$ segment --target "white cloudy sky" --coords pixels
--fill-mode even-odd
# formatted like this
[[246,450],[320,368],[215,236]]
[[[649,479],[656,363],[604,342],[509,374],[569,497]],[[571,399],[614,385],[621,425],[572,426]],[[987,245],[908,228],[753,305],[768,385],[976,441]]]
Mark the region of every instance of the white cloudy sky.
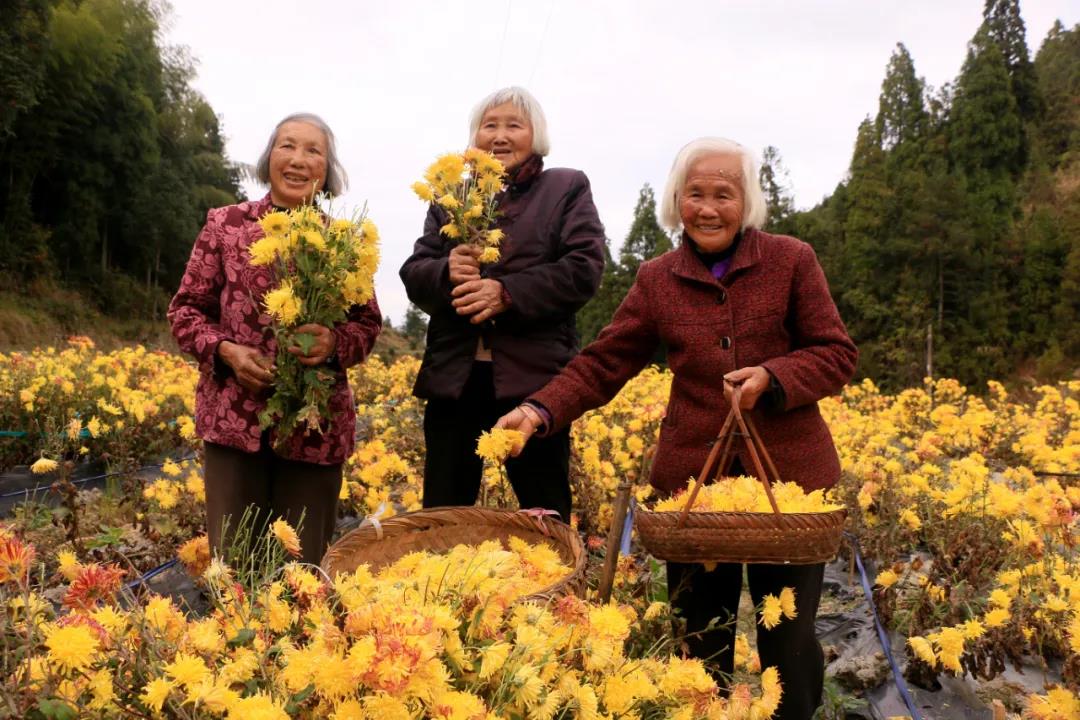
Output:
[[[352,186],[339,205],[347,209],[366,201],[383,237],[383,264],[376,281],[383,312],[399,323],[408,304],[397,273],[421,228],[424,208],[408,188],[437,154],[465,147],[469,110],[495,88],[517,83],[531,89],[545,109],[553,142],[547,165],[581,168],[591,179],[595,200],[614,247],[625,237],[642,183],[662,188],[672,158],[682,144],[701,135],[725,135],[757,150],[772,144],[780,149],[799,208],[812,206],[833,189],[845,173],[859,121],[875,111],[885,67],[896,42],[906,43],[919,73],[934,87],[954,79],[981,19],[983,0],[684,0],[455,0],[402,2],[247,0],[175,0],[166,41],[187,46],[199,64],[195,84],[223,119],[230,158],[253,164],[277,120],[293,111],[320,113],[335,131]],[[1021,0],[1033,55],[1056,18],[1070,26],[1080,19],[1077,0]]]

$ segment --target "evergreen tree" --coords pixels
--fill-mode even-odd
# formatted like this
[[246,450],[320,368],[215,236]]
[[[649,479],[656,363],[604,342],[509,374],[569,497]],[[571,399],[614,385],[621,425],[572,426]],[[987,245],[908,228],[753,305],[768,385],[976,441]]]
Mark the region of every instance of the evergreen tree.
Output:
[[646,183],[639,192],[639,196],[634,212],[634,219],[620,252],[620,264],[623,270],[632,277],[636,274],[638,266],[644,261],[660,255],[672,248],[671,241],[667,234],[660,226],[656,216],[656,203],[654,193],[650,185]]
[[1022,28],[1014,2],[989,3],[987,21],[972,40],[959,78],[931,92],[917,75],[910,54],[900,44],[889,61],[876,117],[860,124],[847,178],[817,208],[791,216],[796,235],[815,246],[844,320],[861,351],[859,373],[893,390],[917,383],[927,368],[927,331],[932,329],[934,373],[977,386],[989,378],[1007,378],[1019,367],[1036,365],[1048,377],[1073,374],[1080,351],[1080,212],[1080,183],[1076,183],[1080,117],[1075,110],[1075,98],[1080,95],[1080,26],[1070,31],[1057,24],[1034,62],[1039,96],[1046,98],[1045,115],[1027,121],[1027,132],[1038,139],[1039,156],[1025,154],[1025,117],[1022,113],[1025,48],[1009,43],[1023,34],[992,29],[994,18],[1008,18],[1007,28]]
[[768,211],[766,231],[782,234],[796,234],[792,218],[795,211],[787,169],[784,167],[778,148],[770,145],[763,150],[759,179],[766,200]]
[[425,343],[427,328],[428,324],[424,313],[418,307],[411,303],[409,303],[405,316],[402,328],[402,333],[409,341],[412,348],[415,349],[422,347]]
[[973,191],[987,191],[992,195],[996,213],[1011,208],[1011,183],[1023,168],[1023,126],[1016,103],[1010,89],[1007,69],[999,47],[983,25],[970,43],[967,56],[956,84],[955,96],[950,113],[949,154],[954,166],[966,176]]
[[672,248],[671,239],[660,226],[656,214],[656,203],[652,188],[647,182],[641,189],[635,209],[633,222],[621,249],[619,263],[613,263],[608,245],[605,240],[605,269],[598,292],[577,314],[576,323],[583,344],[590,343],[610,321],[632,284],[642,262],[662,254]]
[[1011,90],[1021,117],[1028,122],[1040,116],[1042,104],[1039,95],[1035,72],[1026,42],[1025,24],[1020,13],[1019,0],[986,0],[983,14],[984,22],[990,36],[998,46],[1002,53],[1009,77]]
[[628,291],[633,279],[624,272],[622,266],[613,262],[609,247],[609,242],[605,238],[605,266],[600,285],[596,293],[576,315],[576,326],[583,346],[592,341],[611,320],[616,310]]
[[1038,53],[1034,62],[1040,96],[1044,101],[1044,112],[1037,131],[1041,154],[1051,169],[1055,169],[1061,165],[1070,149],[1080,148],[1080,114],[1076,110],[1077,99],[1080,95],[1080,23],[1068,31],[1058,20],[1049,32]]
[[882,147],[887,150],[896,150],[896,156],[909,156],[918,152],[917,145],[925,135],[928,116],[924,100],[925,82],[916,76],[914,63],[907,48],[899,42],[888,64],[879,99],[879,107],[875,125]]

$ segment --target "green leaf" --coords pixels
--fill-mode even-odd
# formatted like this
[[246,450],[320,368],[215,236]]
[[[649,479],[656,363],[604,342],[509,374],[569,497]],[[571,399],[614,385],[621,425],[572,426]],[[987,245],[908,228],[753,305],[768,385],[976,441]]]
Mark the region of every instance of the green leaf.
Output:
[[314,335],[306,333],[297,333],[293,335],[293,342],[298,345],[305,355],[309,354],[316,340]]
[[123,529],[119,527],[103,527],[101,533],[94,537],[88,540],[86,544],[88,548],[94,549],[106,547],[118,546],[122,541],[123,533]]
[[75,720],[78,712],[62,701],[58,700],[45,699],[38,702],[38,709],[45,717],[54,720]]
[[233,648],[245,646],[251,643],[257,635],[253,629],[245,627],[238,631],[235,636],[228,640],[228,645]]

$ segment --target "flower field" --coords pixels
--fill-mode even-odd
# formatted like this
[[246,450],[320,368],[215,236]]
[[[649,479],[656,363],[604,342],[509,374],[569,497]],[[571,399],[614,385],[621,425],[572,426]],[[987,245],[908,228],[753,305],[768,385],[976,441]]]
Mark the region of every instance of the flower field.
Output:
[[[385,571],[325,578],[314,569],[288,562],[295,538],[285,525],[266,537],[253,534],[228,558],[210,559],[201,523],[203,487],[191,416],[197,370],[179,356],[133,348],[102,354],[85,338],[62,347],[0,357],[0,470],[32,465],[35,488],[0,520],[0,596],[4,610],[0,717],[357,718],[766,718],[784,687],[774,670],[759,668],[750,637],[739,635],[733,692],[723,698],[700,662],[679,659],[661,569],[639,550],[620,560],[612,603],[570,597],[547,605],[518,601],[533,582],[561,571],[544,547],[482,548],[467,552],[469,571],[448,569],[453,557],[417,557]],[[944,675],[991,679],[1013,665],[1042,664],[1048,683],[1041,691],[1007,700],[1005,709],[1013,718],[1080,718],[1080,523],[1080,381],[1008,392],[999,383],[972,389],[941,379],[888,396],[867,381],[821,403],[842,459],[844,477],[833,499],[849,508],[849,528],[874,569],[874,598],[885,623],[908,640],[894,648],[910,682],[925,688]],[[351,373],[358,408],[357,449],[347,464],[341,495],[342,516],[390,515],[420,508],[423,405],[409,394],[419,362],[408,357],[388,366],[374,357]],[[590,580],[595,586],[616,489],[627,480],[644,503],[650,451],[662,421],[671,377],[655,367],[640,374],[611,404],[578,420],[572,439],[576,523],[590,550]],[[177,554],[200,586],[207,606],[196,609],[126,584]],[[488,464],[482,493],[484,505],[513,507],[513,495],[497,464]],[[783,598],[775,598],[759,621],[782,622]],[[95,486],[82,479],[106,474]]]

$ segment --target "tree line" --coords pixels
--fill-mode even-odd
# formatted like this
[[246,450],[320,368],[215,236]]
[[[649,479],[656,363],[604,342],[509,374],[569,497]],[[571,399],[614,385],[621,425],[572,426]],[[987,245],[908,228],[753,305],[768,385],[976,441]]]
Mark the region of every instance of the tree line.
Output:
[[220,121],[208,102],[190,86],[195,64],[185,50],[161,41],[169,6],[159,0],[7,0],[0,35],[0,270],[15,288],[25,291],[43,280],[81,289],[106,313],[140,317],[160,317],[209,208],[234,203],[241,197],[237,168],[226,159]]
[[[858,128],[847,177],[818,206],[797,213],[777,148],[764,150],[760,177],[770,206],[769,231],[793,235],[812,244],[825,270],[834,298],[853,338],[860,345],[860,374],[893,389],[917,384],[926,374],[955,377],[970,385],[1021,374],[1050,378],[1074,374],[1080,351],[1080,25],[1067,29],[1057,21],[1031,60],[1018,0],[987,0],[981,25],[969,43],[963,69],[954,81],[934,90],[917,74],[913,56],[899,43],[887,64],[876,115],[867,117]],[[657,223],[654,193],[647,184],[641,191],[632,226],[617,260],[611,257],[599,294],[577,316],[583,341],[588,342],[605,326],[624,296],[641,262],[671,249],[671,240]]]

